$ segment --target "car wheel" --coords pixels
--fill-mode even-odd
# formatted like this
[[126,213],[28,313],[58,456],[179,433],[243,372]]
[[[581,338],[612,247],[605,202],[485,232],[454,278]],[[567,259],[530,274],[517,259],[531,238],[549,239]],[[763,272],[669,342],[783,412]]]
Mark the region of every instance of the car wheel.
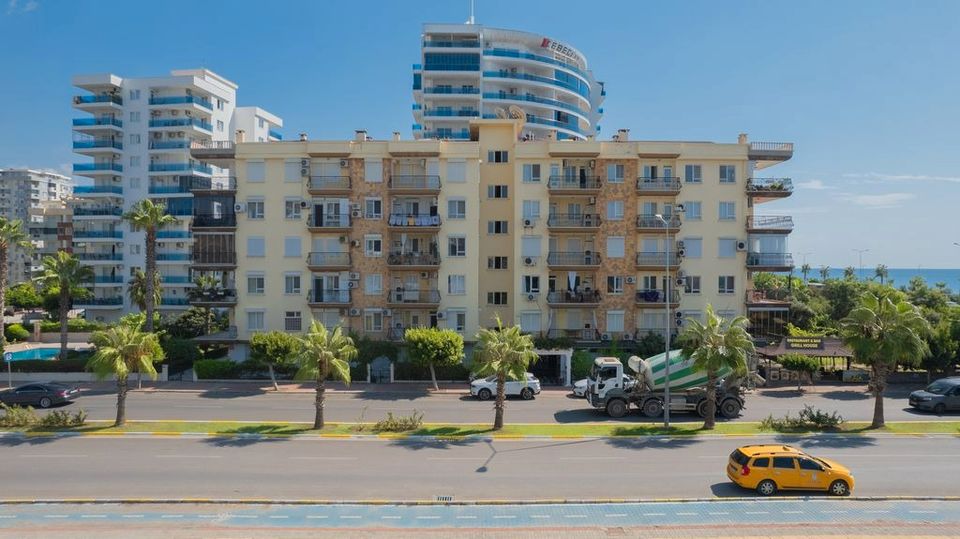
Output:
[[830,484],[829,491],[830,494],[836,496],[848,496],[850,492],[848,484],[842,480],[837,480]]
[[534,393],[532,389],[530,388],[525,388],[521,391],[520,395],[523,400],[532,400],[534,397]]
[[777,486],[775,482],[771,480],[767,479],[762,481],[757,485],[756,489],[759,494],[763,496],[770,496],[774,495],[777,491]]
[[934,406],[933,411],[934,413],[938,415],[942,415],[945,411],[945,406],[943,403],[939,403]]
[[492,392],[489,390],[491,389],[483,388],[478,391],[477,396],[480,400],[484,401],[489,400],[492,396]]
[[707,418],[707,404],[708,406],[707,400],[703,400],[699,402],[696,408],[696,413],[702,418]]
[[656,399],[650,399],[645,402],[642,409],[643,413],[646,417],[653,418],[661,416],[663,412],[663,406],[660,400]]
[[741,409],[740,403],[735,399],[731,398],[723,401],[720,406],[720,412],[723,417],[730,419],[736,418],[740,415]]
[[620,418],[626,415],[627,411],[627,403],[620,399],[614,399],[607,404],[606,410],[609,416],[615,418]]
[[43,397],[39,400],[39,404],[40,408],[49,408],[52,404],[52,400],[48,397]]

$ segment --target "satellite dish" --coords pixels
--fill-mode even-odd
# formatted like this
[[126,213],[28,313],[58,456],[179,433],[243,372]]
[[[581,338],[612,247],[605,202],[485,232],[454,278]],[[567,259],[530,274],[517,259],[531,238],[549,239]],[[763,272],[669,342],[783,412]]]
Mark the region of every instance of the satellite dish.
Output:
[[520,119],[522,120],[526,118],[525,112],[519,107],[515,105],[509,106],[509,112],[510,118],[516,119]]
[[507,112],[505,109],[501,108],[497,108],[495,111],[496,117],[499,119],[505,119],[509,117]]

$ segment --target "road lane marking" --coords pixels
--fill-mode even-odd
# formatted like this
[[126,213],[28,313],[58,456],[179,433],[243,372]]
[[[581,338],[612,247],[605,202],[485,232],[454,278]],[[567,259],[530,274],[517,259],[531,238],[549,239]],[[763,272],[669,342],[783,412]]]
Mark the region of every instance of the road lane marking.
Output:
[[490,457],[480,456],[478,457],[429,457],[425,460],[432,461],[466,461],[485,460]]
[[765,511],[746,511],[745,514],[769,514],[769,512]]
[[922,514],[935,514],[936,512],[937,511],[923,510],[910,510],[909,513]]
[[828,514],[837,514],[846,513],[849,511],[843,510],[824,510],[826,511],[821,511],[821,513]]
[[164,455],[154,455],[158,458],[173,458],[196,459],[218,459],[223,457],[220,455],[187,455],[169,454]]
[[728,515],[731,513],[727,512],[710,512],[707,514],[714,515]]
[[228,516],[228,518],[243,518],[254,519],[259,518],[258,515],[230,515],[232,516]]
[[586,515],[578,514],[574,514],[572,515],[564,515],[565,518],[585,518],[588,516]]
[[54,519],[57,518],[68,518],[68,515],[46,515],[43,517],[48,518]]
[[624,517],[628,515],[621,513],[616,513],[614,514],[605,514],[604,516],[608,518]]
[[643,516],[665,516],[665,513],[643,513]]
[[219,517],[219,515],[197,515],[197,518],[208,519],[220,518]]
[[440,516],[428,515],[421,515],[423,516],[418,516],[415,518],[420,519],[440,519]]
[[547,519],[552,518],[548,515],[530,515],[530,518],[545,519]]
[[309,515],[305,518],[310,519],[327,519],[328,517],[328,515]]
[[103,514],[84,514],[80,515],[80,518],[107,518],[107,515]]
[[24,454],[18,456],[21,458],[58,458],[56,459],[65,458],[86,458],[88,455],[68,454]]
[[695,513],[677,513],[677,516],[692,517],[694,517],[698,515]]
[[387,516],[382,516],[381,519],[397,520],[402,518],[401,516],[391,515],[385,515]]
[[803,513],[803,511],[783,511],[784,514],[799,514]]
[[576,457],[559,457],[558,461],[559,460],[625,460],[627,457],[611,456],[578,456]]
[[286,519],[290,517],[287,515],[272,515],[267,518],[274,519]]
[[513,519],[517,517],[514,515],[494,515],[493,518],[496,519]]
[[144,515],[121,515],[122,518],[144,518]]
[[164,514],[166,515],[161,515],[161,518],[173,519],[176,518],[182,518],[185,516],[182,514]]
[[864,512],[867,513],[888,513],[891,511],[885,510],[868,510]]
[[0,515],[0,519],[14,519],[18,517],[15,515]]

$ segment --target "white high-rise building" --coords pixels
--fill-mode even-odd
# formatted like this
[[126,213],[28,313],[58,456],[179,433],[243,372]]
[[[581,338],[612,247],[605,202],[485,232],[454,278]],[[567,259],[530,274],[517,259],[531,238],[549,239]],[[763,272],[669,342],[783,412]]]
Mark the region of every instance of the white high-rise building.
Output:
[[[10,220],[20,220],[24,223],[23,228],[25,232],[29,231],[31,222],[36,220],[31,213],[31,209],[39,208],[43,202],[65,200],[74,192],[70,177],[51,172],[28,169],[0,169],[0,216]],[[15,247],[10,250],[8,261],[8,279],[11,284],[27,281],[31,278],[31,255],[24,250]]]
[[523,139],[590,139],[597,134],[605,93],[603,83],[596,80],[589,68],[585,56],[572,46],[540,34],[492,28],[469,24],[427,24],[423,25],[421,62],[413,66],[414,119],[413,132],[415,138],[469,140],[469,121],[478,118],[515,118],[524,120],[521,135]]
[[90,93],[73,97],[74,108],[91,116],[73,119],[74,152],[91,157],[92,161],[73,165],[75,174],[92,178],[94,184],[77,187],[73,203],[74,253],[95,269],[94,296],[76,308],[87,308],[88,318],[112,320],[132,310],[126,286],[132,274],[145,266],[144,231],[133,230],[120,216],[139,200],[149,198],[166,203],[168,212],[178,218],[179,222],[158,232],[158,268],[162,278],[161,310],[180,310],[189,307],[187,291],[193,285],[192,258],[197,237],[208,232],[194,216],[218,215],[234,209],[211,196],[195,201],[193,192],[230,191],[234,183],[228,170],[202,163],[190,157],[190,145],[228,144],[238,139],[249,141],[280,141],[281,119],[257,107],[238,107],[236,83],[205,69],[173,70],[168,77],[125,78],[112,74],[80,75],[73,78],[73,85]]

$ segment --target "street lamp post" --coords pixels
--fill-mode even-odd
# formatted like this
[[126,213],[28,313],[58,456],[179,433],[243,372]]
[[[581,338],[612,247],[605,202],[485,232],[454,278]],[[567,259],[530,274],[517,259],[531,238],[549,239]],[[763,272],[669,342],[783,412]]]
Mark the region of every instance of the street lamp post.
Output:
[[803,265],[806,265],[807,256],[811,254],[814,254],[814,252],[810,251],[812,252],[805,252],[799,253],[797,254],[803,257]]
[[[664,428],[670,428],[670,340],[670,300],[671,284],[670,265],[670,227],[669,222],[662,213],[654,216],[664,225],[665,235],[665,267],[666,271],[665,304],[665,348],[664,371],[664,403],[663,407],[664,417]],[[678,204],[675,210],[677,214],[685,212],[682,204]]]
[[859,277],[862,281],[863,277],[863,266],[862,257],[863,253],[871,251],[868,249],[852,249],[852,251],[858,252],[859,258]]

